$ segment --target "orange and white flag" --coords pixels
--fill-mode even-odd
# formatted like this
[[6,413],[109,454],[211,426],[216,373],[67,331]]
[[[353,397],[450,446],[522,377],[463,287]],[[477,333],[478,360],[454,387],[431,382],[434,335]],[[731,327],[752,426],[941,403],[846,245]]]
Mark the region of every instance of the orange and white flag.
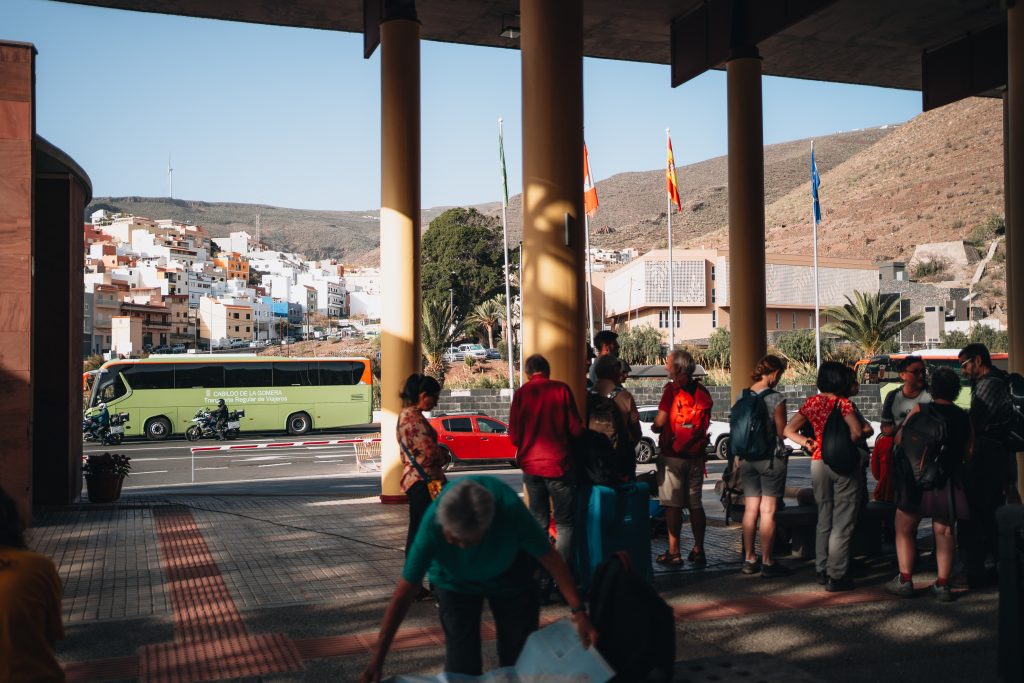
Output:
[[585,213],[591,217],[595,214],[599,204],[596,187],[591,174],[589,163],[589,158],[586,144],[584,144],[583,166],[584,184],[584,205]]
[[666,175],[668,196],[672,203],[676,205],[679,212],[683,211],[682,210],[679,188],[676,175],[672,145],[670,136],[668,139],[668,147],[667,168]]

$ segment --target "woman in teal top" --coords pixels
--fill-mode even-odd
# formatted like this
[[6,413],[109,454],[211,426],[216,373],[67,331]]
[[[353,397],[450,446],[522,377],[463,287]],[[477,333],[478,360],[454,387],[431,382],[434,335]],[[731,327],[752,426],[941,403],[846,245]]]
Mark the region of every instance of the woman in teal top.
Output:
[[384,661],[393,638],[413,601],[424,576],[428,575],[438,597],[440,617],[446,638],[445,672],[473,675],[482,674],[480,628],[483,600],[487,599],[496,624],[500,666],[513,666],[529,634],[539,627],[539,600],[532,576],[533,558],[550,573],[563,591],[582,642],[588,647],[597,637],[566,563],[551,546],[546,535],[512,489],[494,477],[471,476],[445,488],[425,512],[384,618],[375,654],[360,680],[373,683],[381,679]]

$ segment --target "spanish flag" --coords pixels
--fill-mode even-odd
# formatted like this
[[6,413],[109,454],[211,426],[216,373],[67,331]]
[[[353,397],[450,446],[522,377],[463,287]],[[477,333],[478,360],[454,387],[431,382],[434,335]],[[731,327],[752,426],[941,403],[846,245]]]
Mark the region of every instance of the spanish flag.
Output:
[[666,175],[668,196],[672,203],[676,204],[678,212],[682,211],[680,194],[676,175],[672,145],[670,135],[668,138],[668,147],[667,168]]
[[598,198],[596,188],[590,171],[588,151],[584,142],[583,168],[584,180],[584,207],[586,215],[593,217],[598,207]]

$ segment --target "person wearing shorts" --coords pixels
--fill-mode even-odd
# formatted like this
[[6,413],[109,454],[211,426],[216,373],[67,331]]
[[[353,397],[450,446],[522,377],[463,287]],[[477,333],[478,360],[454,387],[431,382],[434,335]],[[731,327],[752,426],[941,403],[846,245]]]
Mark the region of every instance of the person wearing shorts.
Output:
[[[665,510],[668,546],[667,551],[658,555],[655,561],[660,564],[679,567],[683,565],[680,549],[680,540],[683,508],[688,510],[695,543],[687,559],[696,567],[706,566],[706,558],[703,547],[706,525],[706,516],[702,503],[702,493],[707,440],[707,434],[713,402],[707,390],[692,377],[696,367],[692,354],[675,349],[666,360],[666,368],[670,381],[665,386],[652,429],[658,434],[661,453],[657,468],[657,479],[659,499]],[[681,406],[687,406],[688,413],[684,417],[679,413]]]
[[[774,578],[790,574],[788,569],[773,561],[772,553],[776,534],[775,515],[778,503],[784,495],[787,473],[787,459],[775,455],[783,450],[776,446],[775,451],[769,458],[757,460],[743,460],[740,469],[740,478],[744,497],[743,538],[745,554],[742,573],[750,575],[760,572],[762,578]],[[787,367],[784,360],[774,355],[766,355],[758,363],[751,375],[753,383],[749,389],[764,401],[769,418],[768,425],[772,435],[772,443],[778,445],[786,424],[786,397],[775,389]],[[756,558],[755,535],[760,531],[761,559]]]

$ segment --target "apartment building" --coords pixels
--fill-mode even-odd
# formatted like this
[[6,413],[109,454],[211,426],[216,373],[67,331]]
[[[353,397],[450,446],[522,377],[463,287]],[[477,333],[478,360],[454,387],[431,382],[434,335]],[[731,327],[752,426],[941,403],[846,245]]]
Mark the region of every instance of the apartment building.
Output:
[[[595,286],[604,286],[595,293],[604,301],[600,306],[605,324],[615,329],[624,329],[638,325],[649,325],[660,331],[666,344],[669,338],[669,324],[674,325],[676,342],[706,340],[717,328],[729,328],[728,251],[706,249],[674,249],[672,270],[674,321],[669,320],[669,274],[668,253],[666,249],[650,251],[599,281],[595,278]],[[769,336],[786,331],[814,328],[814,276],[813,261],[810,255],[770,255],[766,255],[766,274],[767,332]],[[879,268],[872,261],[837,258],[819,258],[818,280],[821,308],[845,303],[844,296],[855,291],[877,293],[879,289]]]
[[228,279],[239,279],[248,282],[249,278],[250,268],[248,259],[239,252],[226,252],[222,251],[220,255],[212,260],[214,264],[224,270]]
[[223,300],[205,297],[201,301],[198,311],[199,315],[199,329],[198,333],[200,342],[217,347],[236,339],[248,341],[253,339],[254,322],[252,306],[247,303],[230,303],[234,300]]

